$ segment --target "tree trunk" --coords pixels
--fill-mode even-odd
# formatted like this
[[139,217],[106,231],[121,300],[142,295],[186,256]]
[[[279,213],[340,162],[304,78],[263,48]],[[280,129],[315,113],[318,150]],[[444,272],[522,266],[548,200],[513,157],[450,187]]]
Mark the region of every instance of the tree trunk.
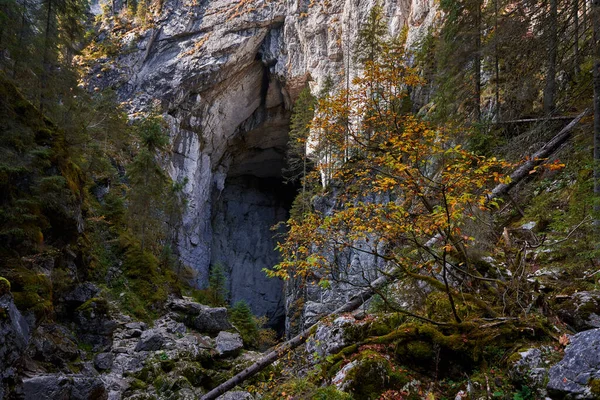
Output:
[[474,72],[475,86],[474,90],[475,112],[475,122],[481,122],[481,46],[482,24],[482,13],[481,9],[482,5],[480,0],[477,3],[476,16],[475,49]]
[[579,0],[573,0],[573,25],[574,33],[573,31],[574,41],[574,72],[576,78],[579,75],[580,71],[580,62],[579,39]]
[[[511,181],[507,184],[499,184],[494,188],[488,197],[489,199],[498,198],[508,193],[508,191],[524,178],[528,176],[530,171],[537,165],[541,163],[549,156],[569,138],[572,130],[589,111],[587,108],[580,114],[539,150],[532,155],[527,162],[526,162],[518,168],[510,175]],[[600,112],[600,106],[597,101],[595,106],[598,105]]]
[[[285,355],[291,350],[303,344],[314,331],[320,322],[318,322],[288,341],[276,347],[266,355],[258,361],[222,384],[218,386],[203,396],[200,400],[212,400],[230,390],[250,377],[254,375]],[[375,294],[377,290],[388,284],[396,271],[395,269],[389,274],[381,277],[372,282],[370,287],[362,291],[345,304],[330,314],[329,313],[328,317],[354,311]]]
[[546,81],[544,91],[544,110],[547,115],[554,111],[555,107],[556,81],[556,67],[558,47],[558,33],[557,25],[558,21],[557,0],[550,0],[550,13],[548,21],[549,32],[548,39],[548,51]]
[[597,202],[600,195],[600,0],[592,0],[592,12],[591,12],[593,28],[593,77],[594,97],[593,101],[594,117],[594,152],[593,156],[594,166],[594,193],[596,200],[594,208],[595,214],[595,224],[599,226],[600,222],[599,214],[600,212],[600,204]]
[[52,33],[53,3],[54,0],[47,0],[47,7],[46,22],[43,53],[42,68],[40,79],[40,101],[39,108],[42,113],[44,110],[44,106],[48,84],[47,80],[49,79],[51,66],[50,59],[50,54],[52,42],[51,37]]
[[498,0],[495,0],[494,3],[494,56],[495,81],[495,99],[496,105],[495,120],[499,122],[501,118],[500,109],[500,81],[498,44],[499,40],[498,33],[498,15],[499,11]]

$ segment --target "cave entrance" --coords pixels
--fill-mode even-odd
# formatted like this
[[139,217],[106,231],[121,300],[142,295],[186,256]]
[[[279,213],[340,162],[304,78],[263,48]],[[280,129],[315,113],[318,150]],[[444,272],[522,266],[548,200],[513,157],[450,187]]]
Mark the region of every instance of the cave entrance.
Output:
[[212,266],[221,265],[228,274],[229,296],[232,305],[243,299],[249,304],[254,314],[258,316],[266,315],[268,319],[268,326],[283,334],[285,321],[285,300],[282,280],[266,277],[263,268],[272,268],[281,259],[276,249],[277,233],[271,229],[278,222],[287,220],[297,188],[290,184],[285,184],[282,176],[288,139],[290,113],[282,107],[277,107],[261,118],[264,122],[257,127],[241,134],[230,145],[228,173],[222,191],[216,191],[213,195],[211,261]]

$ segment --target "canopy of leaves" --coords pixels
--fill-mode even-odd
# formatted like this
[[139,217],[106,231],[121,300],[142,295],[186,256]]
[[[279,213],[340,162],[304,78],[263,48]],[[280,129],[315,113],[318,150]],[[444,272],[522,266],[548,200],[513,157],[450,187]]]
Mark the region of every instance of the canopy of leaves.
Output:
[[[474,240],[461,231],[466,222],[477,218],[479,211],[486,208],[490,186],[508,180],[501,172],[507,163],[474,154],[454,144],[455,132],[447,127],[430,125],[402,109],[402,101],[407,95],[407,91],[421,82],[414,69],[408,66],[401,39],[383,41],[379,61],[366,61],[367,68],[355,79],[353,88],[336,93],[321,100],[312,127],[320,146],[329,149],[330,153],[318,166],[332,179],[327,183],[336,189],[337,205],[333,212],[324,213],[314,210],[300,219],[290,219],[288,237],[278,245],[284,260],[269,273],[281,277],[318,275],[324,277],[334,274],[339,267],[330,255],[347,248],[375,255],[385,260],[389,268],[400,272],[399,279],[421,280],[453,297],[446,278],[449,268],[455,277],[470,269],[464,251]],[[376,200],[365,198],[368,193],[376,193]]]

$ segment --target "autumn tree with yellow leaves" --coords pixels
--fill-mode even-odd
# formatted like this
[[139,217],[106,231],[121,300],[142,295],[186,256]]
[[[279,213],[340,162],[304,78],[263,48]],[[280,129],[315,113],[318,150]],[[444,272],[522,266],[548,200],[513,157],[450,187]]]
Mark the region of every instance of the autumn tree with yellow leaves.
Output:
[[366,59],[362,74],[356,78],[349,89],[341,90],[319,101],[311,129],[320,148],[334,148],[335,156],[321,162],[319,168],[327,171],[321,175],[331,177],[326,188],[336,188],[336,206],[333,211],[326,213],[315,210],[287,222],[288,235],[278,246],[284,260],[268,273],[286,279],[294,276],[311,277],[316,273],[325,282],[339,267],[329,255],[347,249],[370,254],[385,260],[386,268],[379,274],[393,274],[396,281],[418,281],[446,295],[453,319],[460,323],[462,319],[456,302],[469,302],[482,309],[485,314],[495,314],[476,292],[482,288],[495,289],[470,262],[468,249],[476,239],[464,231],[465,224],[477,218],[490,204],[490,186],[509,180],[501,173],[507,164],[495,158],[487,158],[468,151],[456,144],[457,132],[446,126],[433,126],[405,109],[404,103],[409,89],[422,83],[415,70],[408,65],[403,36],[383,41],[378,59]]

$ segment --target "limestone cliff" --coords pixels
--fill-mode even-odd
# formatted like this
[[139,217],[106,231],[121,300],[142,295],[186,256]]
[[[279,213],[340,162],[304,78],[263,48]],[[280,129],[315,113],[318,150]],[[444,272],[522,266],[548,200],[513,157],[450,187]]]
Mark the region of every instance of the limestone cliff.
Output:
[[[361,23],[375,1],[349,0],[241,0],[166,0],[148,28],[135,27],[117,34],[122,50],[116,57],[101,59],[90,75],[92,86],[116,88],[121,101],[127,102],[131,114],[157,107],[169,122],[173,151],[168,167],[174,180],[184,182],[188,205],[177,237],[178,251],[182,261],[196,271],[199,285],[206,283],[210,266],[220,262],[229,273],[230,292],[234,300],[247,299],[256,313],[280,319],[283,311],[282,284],[267,279],[261,270],[276,263],[275,242],[268,227],[285,218],[292,188],[283,188],[280,184],[291,107],[300,89],[306,84],[316,93],[327,77],[340,81],[346,72],[355,73],[349,54]],[[434,22],[437,13],[433,0],[385,0],[383,4],[392,35],[406,25],[409,29],[409,43],[414,43]],[[119,16],[109,17],[100,38],[114,35]]]

